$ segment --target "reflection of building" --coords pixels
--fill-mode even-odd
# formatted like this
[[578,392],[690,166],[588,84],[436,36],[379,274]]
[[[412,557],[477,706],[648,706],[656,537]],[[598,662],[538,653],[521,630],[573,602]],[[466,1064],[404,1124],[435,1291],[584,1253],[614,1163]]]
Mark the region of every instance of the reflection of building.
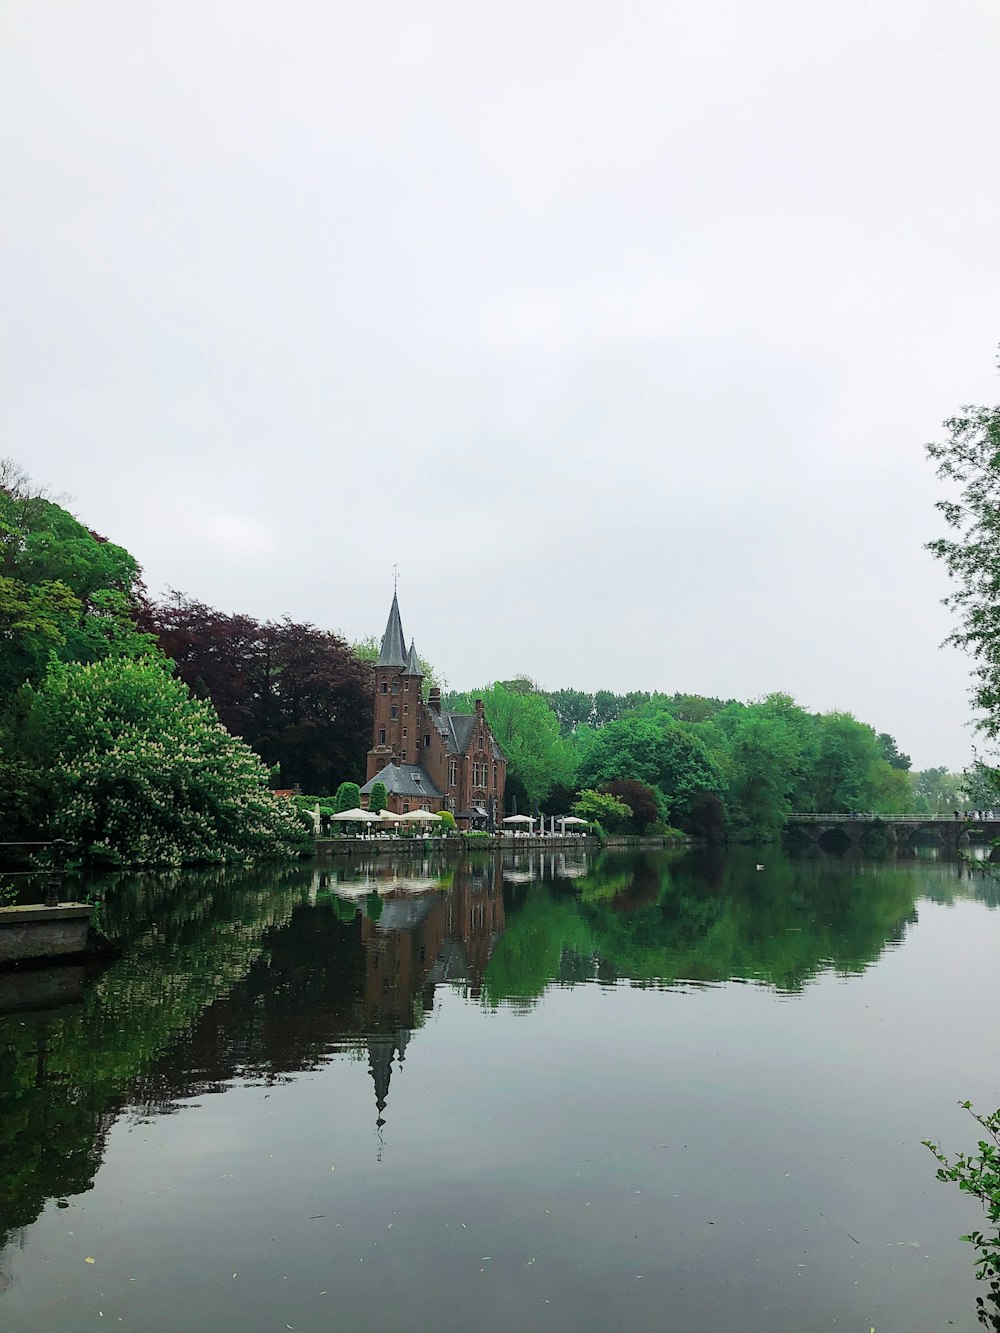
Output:
[[375,711],[372,748],[368,753],[367,782],[361,790],[366,804],[375,780],[386,785],[389,811],[399,814],[419,809],[434,811],[447,810],[470,821],[486,819],[491,802],[495,813],[502,814],[507,760],[495,740],[484,715],[482,701],[477,700],[474,715],[442,711],[440,689],[432,688],[425,704],[422,697],[423,675],[413,642],[407,650],[395,593],[375,670]]
[[362,1024],[366,1037],[379,1117],[377,1123],[383,1125],[393,1064],[402,1065],[409,1040],[433,1004],[434,987],[438,984],[465,984],[469,996],[478,997],[491,952],[504,927],[503,894],[493,859],[480,866],[458,865],[451,889],[418,896],[390,891],[384,898],[377,920],[362,916],[360,930],[366,956]]

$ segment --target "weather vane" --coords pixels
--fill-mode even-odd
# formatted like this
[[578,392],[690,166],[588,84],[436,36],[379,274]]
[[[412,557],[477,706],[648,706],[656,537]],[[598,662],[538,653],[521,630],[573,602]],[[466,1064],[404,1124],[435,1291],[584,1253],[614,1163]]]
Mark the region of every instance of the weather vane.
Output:
[[398,562],[393,564],[394,593],[398,590],[398,577],[399,569]]

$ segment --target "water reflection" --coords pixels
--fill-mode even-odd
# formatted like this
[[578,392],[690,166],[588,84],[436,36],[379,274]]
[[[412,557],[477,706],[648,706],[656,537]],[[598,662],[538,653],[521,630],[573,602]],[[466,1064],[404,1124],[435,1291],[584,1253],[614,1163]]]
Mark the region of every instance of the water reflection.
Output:
[[97,972],[75,972],[47,992],[0,992],[0,1245],[33,1222],[47,1201],[90,1190],[114,1120],[162,1115],[234,1083],[276,1085],[340,1056],[357,1063],[359,1076],[370,1080],[371,1127],[380,1150],[391,1115],[391,1091],[434,1007],[438,987],[455,991],[488,1011],[530,1009],[551,989],[590,985],[696,989],[738,979],[794,997],[828,971],[845,978],[859,974],[905,937],[923,898],[948,904],[967,897],[1000,906],[994,879],[939,861],[899,866],[823,859],[797,863],[771,850],[760,864],[747,855],[631,853],[610,850],[596,856],[561,851],[463,859],[388,857],[254,874],[121,876],[100,886],[100,922],[124,952]]

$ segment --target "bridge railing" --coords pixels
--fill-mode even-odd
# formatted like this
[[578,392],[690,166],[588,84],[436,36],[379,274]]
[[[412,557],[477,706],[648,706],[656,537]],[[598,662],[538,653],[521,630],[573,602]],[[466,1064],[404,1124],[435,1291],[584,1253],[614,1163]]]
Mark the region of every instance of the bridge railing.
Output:
[[814,822],[835,823],[839,822],[926,823],[940,822],[945,823],[1000,823],[1000,812],[988,814],[981,818],[964,811],[956,818],[955,814],[925,813],[893,814],[889,815],[870,812],[858,812],[852,813],[834,812],[832,813],[793,813],[787,816],[787,822]]

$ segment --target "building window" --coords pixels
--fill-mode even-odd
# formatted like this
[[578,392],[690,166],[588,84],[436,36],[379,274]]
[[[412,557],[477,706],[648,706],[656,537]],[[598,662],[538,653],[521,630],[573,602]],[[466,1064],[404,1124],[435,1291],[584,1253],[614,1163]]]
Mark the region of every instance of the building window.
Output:
[[449,763],[449,785],[453,786],[457,785],[458,779],[458,767],[457,760],[452,759]]
[[381,684],[381,693],[386,694],[388,691],[388,684],[384,680]]
[[379,745],[383,747],[386,743],[386,731],[384,728],[380,728],[379,733]]
[[392,694],[394,695],[398,694],[399,689],[398,682],[393,682],[392,687]]
[[484,747],[484,740],[482,735],[480,735],[478,741],[478,747],[481,751]]
[[404,739],[407,738],[407,728],[404,727],[402,730],[402,736]]
[[410,805],[409,801],[404,800],[403,805],[403,813],[408,813],[410,809]]
[[403,707],[403,711],[404,715],[408,714],[408,703],[404,703]]
[[425,748],[430,747],[431,743],[431,737],[429,733],[425,734],[424,741]]
[[404,691],[408,692],[410,688],[410,684],[409,681],[405,681],[404,684]]
[[492,784],[495,789],[497,785],[497,765],[495,761],[492,766]]
[[393,721],[398,718],[398,705],[392,705],[390,711],[390,717]]

